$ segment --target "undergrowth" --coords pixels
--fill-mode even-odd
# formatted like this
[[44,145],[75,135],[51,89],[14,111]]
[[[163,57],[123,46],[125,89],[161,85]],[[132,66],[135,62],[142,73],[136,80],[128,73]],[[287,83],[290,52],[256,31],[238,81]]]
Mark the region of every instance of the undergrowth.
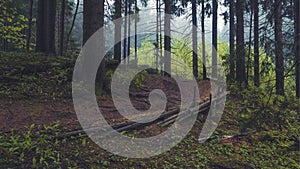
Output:
[[[256,134],[225,140],[220,138],[200,144],[198,138],[206,115],[201,115],[190,133],[183,141],[166,153],[147,159],[130,159],[114,155],[100,148],[85,135],[73,136],[66,136],[67,131],[71,131],[58,123],[49,126],[45,125],[39,126],[33,124],[24,130],[0,134],[0,168],[238,168],[277,168],[300,169],[300,149],[299,100],[292,96],[278,96],[273,94],[265,89],[251,86],[244,90],[240,90],[235,84],[228,87],[230,93],[227,97],[224,113],[217,129],[213,135],[232,135],[242,132],[256,130]],[[0,91],[0,97],[36,97],[40,98],[44,97],[61,98],[71,95],[71,82],[74,60],[37,54],[5,53],[0,53],[0,70],[1,74]],[[137,76],[131,85],[143,86],[144,72]]]
[[71,86],[72,76],[75,59],[56,56],[46,56],[42,54],[32,54],[13,52],[10,53],[6,52],[0,52],[0,81],[0,97],[35,97],[58,98],[65,98],[71,96]]
[[256,130],[257,132],[252,135],[227,140],[217,139],[200,144],[197,140],[202,125],[203,117],[199,116],[200,119],[196,123],[190,134],[179,144],[166,153],[147,159],[130,159],[114,155],[100,148],[86,136],[74,136],[56,137],[63,134],[67,131],[57,123],[50,126],[30,126],[24,133],[13,133],[2,134],[0,138],[0,166],[7,168],[15,168],[13,167],[23,168],[91,168],[200,168],[300,168],[299,131],[298,119],[297,118],[298,101],[292,98],[277,96],[265,97],[261,89],[252,87],[241,92],[231,87],[231,93],[228,97],[224,113],[221,121],[214,135],[230,135],[249,130]]

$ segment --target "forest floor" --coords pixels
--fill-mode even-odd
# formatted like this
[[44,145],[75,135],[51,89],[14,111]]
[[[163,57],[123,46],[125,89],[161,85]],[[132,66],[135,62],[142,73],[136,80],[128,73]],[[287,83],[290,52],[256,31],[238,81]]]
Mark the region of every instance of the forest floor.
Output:
[[[50,125],[57,121],[59,121],[62,126],[70,128],[72,126],[77,129],[79,124],[73,105],[73,101],[70,99],[60,99],[52,100],[51,98],[47,99],[29,98],[17,98],[11,97],[9,98],[0,98],[0,131],[5,132],[9,132],[13,129],[16,131],[24,129],[24,126],[30,126],[31,124],[42,125]],[[180,91],[175,81],[171,78],[164,77],[153,75],[147,75],[142,88],[135,88],[130,92],[131,96],[131,101],[134,107],[141,111],[150,109],[150,104],[148,98],[150,92],[155,89],[160,89],[164,91],[168,99],[166,109],[174,109],[180,107]],[[127,120],[118,113],[117,112],[110,94],[106,94],[98,98],[98,104],[101,112],[110,125],[126,121]],[[200,81],[198,83],[200,102],[203,102],[209,99],[210,89],[210,81]],[[191,95],[195,92],[191,89]]]
[[[102,149],[83,133],[72,135],[66,134],[71,132],[81,130],[73,105],[71,97],[71,85],[73,61],[62,58],[54,58],[34,55],[25,57],[21,54],[0,53],[0,154],[0,168],[207,168],[211,169],[218,168],[222,169],[226,168],[300,168],[300,151],[299,100],[289,97],[270,96],[264,89],[251,87],[242,90],[233,85],[229,85],[230,94],[227,95],[224,113],[217,129],[213,134],[214,139],[200,144],[198,138],[208,113],[199,114],[196,122],[189,134],[177,145],[167,152],[150,158],[142,159],[133,159],[117,156]],[[149,108],[148,94],[151,90],[159,88],[163,90],[168,98],[167,108],[172,109],[180,105],[179,91],[178,87],[173,79],[151,74],[147,74],[139,87],[130,88],[131,94],[137,97],[131,97],[132,104],[139,110],[145,110]],[[115,109],[111,98],[108,94],[98,98],[98,104],[103,115],[111,125],[126,121]],[[200,81],[198,85],[201,98],[198,102],[203,102],[209,99],[210,81]],[[157,129],[155,124],[137,129],[129,133],[121,133],[128,135],[136,134],[140,137],[148,137],[152,130]],[[230,137],[245,131],[253,131],[257,132],[244,136]],[[191,90],[191,94],[195,91]]]

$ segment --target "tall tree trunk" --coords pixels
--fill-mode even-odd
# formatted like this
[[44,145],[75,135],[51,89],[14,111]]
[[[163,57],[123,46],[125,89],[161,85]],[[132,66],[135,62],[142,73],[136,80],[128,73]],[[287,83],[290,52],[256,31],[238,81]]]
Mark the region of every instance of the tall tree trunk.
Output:
[[259,57],[259,11],[258,0],[253,0],[254,19],[254,85],[258,87],[260,86],[260,74],[259,65],[260,64]]
[[284,65],[283,50],[283,46],[282,27],[282,13],[281,15],[282,9],[282,1],[280,0],[275,0],[275,4],[274,6],[275,8],[274,13],[275,31],[275,48],[276,66],[276,94],[280,95],[284,95]]
[[79,10],[80,0],[77,0],[75,11],[75,14],[74,12],[72,23],[69,31],[67,35],[66,48],[66,52],[68,49],[69,43],[72,32],[74,27],[77,16],[78,10]]
[[64,52],[64,38],[65,22],[65,12],[66,0],[62,0],[61,5],[61,13],[60,28],[60,46],[59,44],[60,48],[60,55],[63,56]]
[[160,4],[159,0],[156,0],[156,36],[155,49],[156,65],[156,69],[158,69],[158,65],[159,51],[159,6],[160,6],[159,2]]
[[230,77],[229,75],[231,81],[235,79],[235,1],[233,0],[231,0],[229,1],[230,5]]
[[198,78],[198,49],[197,32],[197,7],[196,0],[192,0],[192,24],[193,22],[192,33],[193,49],[193,74],[196,79]]
[[[164,56],[164,68],[165,72],[170,73],[171,73],[171,29],[170,25],[171,19],[171,6],[172,0],[165,0],[165,8],[164,31],[164,47],[165,51]],[[170,75],[171,77],[171,74]]]
[[114,54],[114,60],[117,60],[120,64],[121,60],[121,48],[122,50],[121,41],[121,34],[122,20],[120,19],[121,17],[121,11],[122,7],[121,2],[120,0],[115,0],[114,4],[115,6],[114,22],[115,24],[115,39]]
[[134,46],[135,50],[134,48],[135,52],[135,60],[137,64],[137,45],[138,41],[137,37],[138,39],[137,30],[138,15],[138,9],[137,11],[138,7],[137,4],[137,0],[134,1],[135,5],[135,21],[134,25],[135,31],[135,42]]
[[37,8],[37,21],[36,44],[36,52],[44,52],[45,50],[45,39],[44,41],[45,35],[44,37],[43,33],[45,30],[44,21],[45,15],[45,11],[44,9],[45,5],[43,4],[47,3],[43,0],[38,0]]
[[[104,53],[105,51],[105,39],[103,29],[99,29],[104,26],[104,0],[84,0],[83,24],[83,46],[93,34],[99,30],[100,32],[101,30],[99,39],[101,44],[97,44],[97,46],[100,46],[100,51]],[[103,89],[104,82],[106,79],[106,73],[105,66],[106,64],[104,59],[103,59],[99,66],[98,70],[99,74],[97,73],[96,81],[97,85],[96,85],[99,90],[100,94],[102,91],[102,87]],[[91,62],[87,61],[82,62],[85,64],[89,64]],[[84,67],[88,67],[90,65],[83,65]],[[87,59],[89,58],[84,58]]]
[[202,54],[203,70],[203,80],[207,79],[206,63],[206,58],[205,43],[206,45],[205,38],[205,0],[202,0],[201,4],[202,8],[201,6],[202,10],[201,8],[202,12],[201,10],[202,14],[201,12],[201,20],[202,36]]
[[84,0],[84,4],[83,21],[83,44],[100,28],[103,26],[104,22],[103,6],[104,6],[103,1],[105,0]]
[[126,63],[127,53],[127,47],[128,49],[127,44],[127,39],[128,41],[127,34],[128,18],[128,0],[125,0],[125,7],[124,11],[125,10],[124,25],[124,32],[123,47],[123,58],[125,63]]
[[299,99],[300,97],[300,4],[299,0],[294,0],[294,10],[295,12],[294,17],[295,35],[295,57],[296,69],[295,67],[296,75],[296,95]]
[[250,21],[249,21],[250,26],[249,30],[250,28],[249,33],[249,39],[248,50],[247,61],[246,66],[247,64],[246,71],[246,86],[248,86],[249,76],[251,70],[249,69],[251,69],[250,65],[251,61],[251,51],[252,41],[252,37],[253,21],[253,6],[251,6],[250,9]]
[[245,58],[244,37],[244,15],[243,17],[244,11],[244,1],[242,0],[237,0],[236,6],[237,24],[237,47],[237,51],[236,72],[236,76],[237,80],[240,84],[240,85],[244,84],[244,86],[246,81]]
[[46,6],[48,6],[48,17],[47,15],[48,22],[47,26],[48,38],[47,49],[47,53],[50,54],[54,55],[56,54],[55,43],[55,24],[56,6],[56,0],[47,0],[48,2]]
[[161,75],[163,75],[163,40],[162,33],[163,35],[162,30],[162,19],[161,4],[161,0],[157,0],[159,1],[159,35],[160,33],[159,38],[159,45],[160,57],[160,61]]
[[127,55],[128,63],[129,63],[130,56],[131,52],[130,50],[131,44],[131,36],[130,38],[131,34],[131,17],[130,17],[132,4],[130,0],[129,2],[128,9],[128,44],[127,48],[128,56]]
[[218,57],[217,59],[218,41],[218,15],[218,0],[214,0],[212,1],[213,5],[213,13],[212,36],[212,42],[214,49],[213,47],[212,54],[212,76],[213,78],[217,78],[218,70],[217,64],[218,60],[217,62]]
[[60,34],[61,30],[60,32],[61,26],[60,28],[61,24],[60,25],[61,21],[61,15],[60,17],[61,13],[61,8],[57,8],[56,11],[56,38],[55,36],[56,42],[56,49],[57,47],[59,54],[60,52],[60,45],[59,47],[60,43]]
[[28,32],[27,36],[26,49],[27,52],[30,52],[30,47],[32,32],[32,27],[33,11],[33,0],[29,0],[29,13],[28,28]]
[[56,0],[39,0],[38,3],[38,7],[37,28],[36,52],[42,52],[48,54],[55,55],[55,34],[56,4]]

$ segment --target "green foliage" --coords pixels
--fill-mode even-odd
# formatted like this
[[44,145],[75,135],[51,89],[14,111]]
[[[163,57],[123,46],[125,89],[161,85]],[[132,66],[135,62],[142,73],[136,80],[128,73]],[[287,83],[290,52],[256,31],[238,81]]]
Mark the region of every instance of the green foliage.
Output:
[[[192,72],[192,50],[191,45],[188,38],[184,39],[174,38],[173,41],[173,51],[171,57],[171,68],[174,73],[175,76],[181,76],[189,78],[191,78]],[[201,61],[199,58],[199,63],[201,63]]]
[[[2,167],[7,166],[12,166],[16,167],[18,166],[24,168],[44,168],[57,167],[61,166],[62,162],[62,158],[60,150],[60,145],[61,141],[52,137],[58,134],[56,132],[59,126],[59,123],[55,123],[50,126],[43,125],[45,126],[37,126],[33,125],[29,126],[23,134],[16,134],[12,131],[13,132],[9,134],[5,134],[1,139],[0,144],[0,152],[2,161],[0,161]],[[26,162],[26,166],[22,165]]]
[[[256,122],[246,128],[257,129],[257,133],[252,135],[222,141],[222,138],[201,144],[197,140],[201,128],[206,116],[200,116],[194,128],[184,140],[169,151],[163,154],[147,159],[130,159],[111,154],[100,148],[84,135],[63,137],[64,133],[70,129],[63,129],[57,124],[51,125],[37,126],[33,125],[29,127],[22,133],[16,133],[14,132],[0,135],[0,167],[7,168],[13,167],[24,168],[118,168],[126,166],[133,168],[237,168],[300,168],[299,133],[299,127],[297,123],[296,112],[299,105],[294,99],[274,96],[269,99],[266,94],[261,88],[250,87],[248,90],[240,91],[236,86],[230,86],[231,93],[228,97],[226,107],[220,124],[217,130],[214,134],[228,135],[232,135],[240,132],[240,127],[244,125],[249,125],[248,119]],[[290,114],[273,115],[274,110],[280,110],[284,109]],[[260,116],[261,119],[255,119],[255,116]],[[287,117],[284,115],[291,115]]]
[[28,25],[28,18],[21,14],[16,7],[16,1],[10,0],[0,1],[0,39],[4,40],[8,43],[13,44],[13,46],[17,49],[24,49],[26,45],[26,37],[25,30],[27,29]]
[[8,53],[0,52],[0,72],[2,73],[0,85],[0,91],[1,96],[10,97],[16,97],[20,96],[31,97],[35,96],[44,97],[56,98],[61,97],[71,97],[71,84],[73,68],[75,60],[61,57],[53,57],[47,56],[40,54],[12,53]]
[[242,91],[233,85],[230,86],[231,95],[228,99],[236,105],[231,108],[239,118],[239,130],[243,131],[256,129],[259,132],[255,135],[251,136],[251,141],[255,145],[249,146],[247,152],[252,152],[253,159],[249,158],[250,154],[246,156],[248,160],[253,162],[253,166],[265,168],[276,167],[280,166],[286,168],[300,168],[299,163],[293,156],[299,156],[300,125],[298,124],[299,106],[299,100],[292,96],[287,97],[275,95],[261,87],[250,86],[246,89]]
[[155,65],[155,50],[154,46],[151,42],[149,37],[145,39],[141,44],[141,48],[138,49],[138,59],[137,64],[140,65],[147,65],[151,66]]
[[258,88],[250,85],[247,89],[241,92],[239,89],[235,89],[231,88],[231,90],[236,97],[242,98],[242,107],[240,107],[240,117],[247,122],[243,124],[242,129],[251,128],[255,128],[261,130],[265,130],[274,129],[283,130],[290,129],[294,127],[297,128],[297,106],[299,106],[299,100],[292,96],[288,97],[281,96],[270,93],[262,88]]
[[[125,81],[131,80],[131,83],[132,87],[142,87],[143,85],[144,79],[145,81],[145,76],[147,75],[147,71],[145,70],[139,73],[132,79],[127,79],[130,77],[128,76],[132,74],[136,71],[132,70],[131,70],[129,71],[123,72],[118,74],[117,77],[118,75],[118,80],[121,84]],[[115,73],[111,70],[109,70],[106,74],[108,81],[109,82],[110,82],[114,74],[112,73]]]
[[[173,39],[172,37],[172,45],[171,62],[172,76],[179,76],[187,78],[192,78],[192,48],[191,39],[187,37],[183,38],[178,38],[174,37]],[[153,44],[151,42],[149,37],[142,42],[142,45],[140,49],[139,47],[138,54],[139,58],[138,59],[138,65],[143,65],[154,66],[156,61],[155,54],[155,49]],[[202,48],[200,43],[199,45],[198,53],[198,57],[199,77],[203,76],[202,75],[202,54],[201,52]],[[210,57],[206,57],[207,65],[208,67],[211,62]],[[159,58],[159,65],[163,62],[163,58]],[[207,55],[209,55],[208,45],[207,47],[206,45],[207,51]],[[162,54],[164,55],[164,50]]]

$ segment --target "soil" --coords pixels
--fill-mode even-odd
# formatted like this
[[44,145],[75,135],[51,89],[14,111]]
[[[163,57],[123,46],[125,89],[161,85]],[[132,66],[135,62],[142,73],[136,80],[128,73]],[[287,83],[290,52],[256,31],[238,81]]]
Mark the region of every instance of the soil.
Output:
[[[19,131],[26,129],[24,127],[32,124],[41,125],[48,125],[58,121],[64,127],[76,129],[80,128],[80,125],[73,107],[73,103],[71,99],[60,99],[54,100],[50,99],[46,100],[41,100],[37,98],[19,99],[9,98],[0,98],[0,129],[1,133],[5,132],[9,132],[13,129]],[[137,88],[131,87],[130,89],[132,105],[139,110],[147,110],[150,106],[148,99],[149,93],[154,89],[162,89],[168,98],[166,109],[172,109],[180,106],[180,94],[178,86],[173,78],[156,76],[157,75],[147,75],[142,87]],[[102,114],[110,124],[122,122],[127,120],[118,113],[115,107],[110,95],[105,95],[98,99],[98,104]],[[210,82],[206,80],[204,81],[199,81],[198,85],[200,97],[200,102],[209,99],[210,91]],[[191,90],[189,94],[193,94],[193,90]]]

